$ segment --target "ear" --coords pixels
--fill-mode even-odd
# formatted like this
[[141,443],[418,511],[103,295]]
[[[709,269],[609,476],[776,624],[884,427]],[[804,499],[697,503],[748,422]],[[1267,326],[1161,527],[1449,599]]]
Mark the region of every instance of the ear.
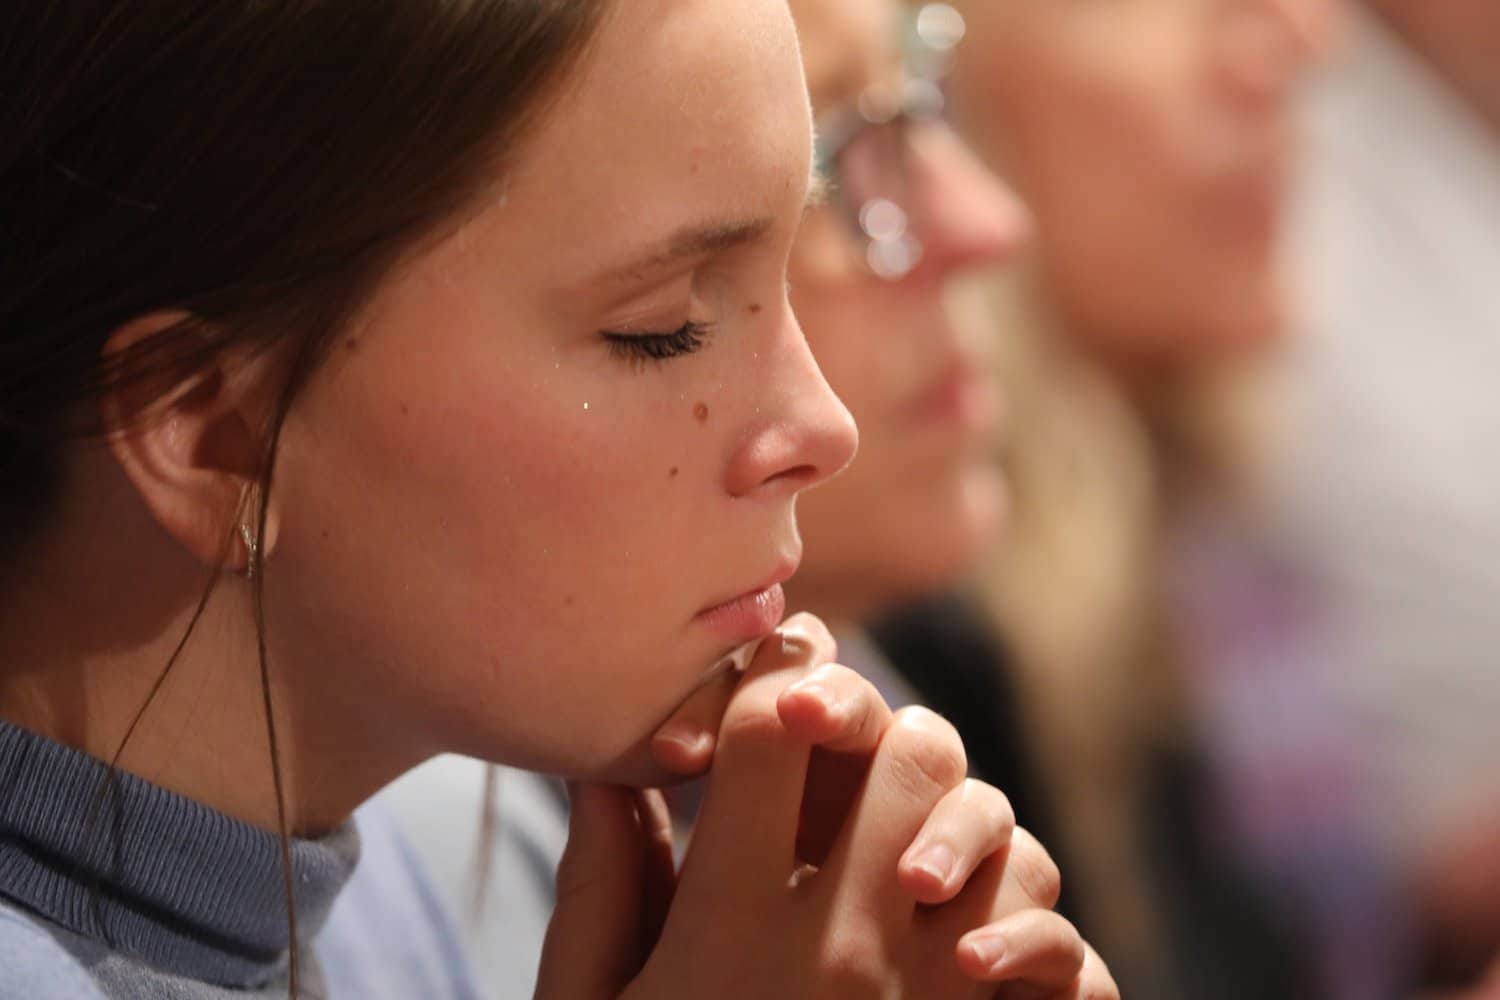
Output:
[[[265,417],[270,412],[265,397],[265,359],[234,358],[232,349],[206,365],[141,384],[123,383],[112,388],[102,402],[112,453],[155,520],[193,556],[207,565],[242,571],[248,562],[248,548],[241,540],[241,524],[255,532],[259,522],[258,489],[263,470]],[[114,331],[104,347],[105,358],[141,348],[152,338],[193,319],[183,312],[158,312],[139,318]],[[268,556],[274,542],[274,512],[270,510],[262,549]]]

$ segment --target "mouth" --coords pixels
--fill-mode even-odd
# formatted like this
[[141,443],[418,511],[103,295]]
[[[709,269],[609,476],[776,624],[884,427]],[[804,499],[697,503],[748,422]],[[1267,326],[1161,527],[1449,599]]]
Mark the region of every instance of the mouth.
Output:
[[762,584],[724,601],[706,608],[696,614],[693,620],[719,635],[725,642],[736,645],[748,642],[770,633],[784,618],[786,604],[782,584],[794,574],[801,559],[794,557],[786,559]]

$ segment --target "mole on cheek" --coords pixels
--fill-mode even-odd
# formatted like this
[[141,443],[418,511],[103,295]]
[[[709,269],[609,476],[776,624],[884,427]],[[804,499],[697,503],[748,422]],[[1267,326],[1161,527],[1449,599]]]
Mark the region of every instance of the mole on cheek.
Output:
[[695,406],[693,412],[694,416],[699,423],[706,422],[709,416],[709,409],[705,402],[698,402]]
[[749,315],[759,315],[763,310],[763,306],[759,303],[753,303],[748,306]]
[[680,472],[680,468],[675,466],[670,468],[669,473],[669,478],[674,478],[678,476]]

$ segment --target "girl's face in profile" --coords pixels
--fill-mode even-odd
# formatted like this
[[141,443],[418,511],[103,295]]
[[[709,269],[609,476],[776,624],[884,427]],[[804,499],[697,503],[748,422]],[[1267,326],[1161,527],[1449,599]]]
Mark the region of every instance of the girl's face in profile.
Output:
[[767,632],[781,617],[778,588],[801,559],[793,506],[798,492],[843,468],[856,448],[853,422],[821,377],[786,302],[785,262],[807,198],[810,169],[809,111],[792,24],[783,0],[634,0],[616,5],[580,66],[472,219],[404,266],[382,289],[291,412],[272,500],[277,533],[265,583],[272,657],[287,669],[309,672],[369,728],[395,742],[413,733],[419,752],[453,750],[562,774],[649,781],[644,741],[728,649]]

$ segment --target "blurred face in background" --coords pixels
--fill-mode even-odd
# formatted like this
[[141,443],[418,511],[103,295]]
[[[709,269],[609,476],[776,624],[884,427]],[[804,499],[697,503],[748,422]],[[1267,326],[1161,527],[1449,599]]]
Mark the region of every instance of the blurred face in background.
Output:
[[[804,561],[790,593],[791,603],[846,621],[907,597],[950,584],[974,562],[998,525],[1004,497],[992,439],[997,404],[985,375],[982,347],[995,333],[982,310],[954,302],[956,279],[1005,260],[1025,238],[1030,220],[1017,201],[934,114],[942,103],[935,85],[903,69],[901,34],[905,8],[872,0],[793,0],[820,137],[820,162],[829,186],[828,200],[805,219],[790,262],[791,299],[821,370],[860,424],[862,445],[854,462],[841,476],[798,499],[805,545]],[[940,45],[952,40],[952,25],[928,20],[929,35]]]
[[1291,147],[1290,100],[1306,68],[1327,47],[1334,0],[959,0],[970,30],[954,71],[953,96],[958,116],[982,151],[1013,180],[1037,217],[1041,272],[1066,322],[1093,350],[1130,367],[1152,367],[1235,353],[1277,334],[1284,323],[1274,250]]

